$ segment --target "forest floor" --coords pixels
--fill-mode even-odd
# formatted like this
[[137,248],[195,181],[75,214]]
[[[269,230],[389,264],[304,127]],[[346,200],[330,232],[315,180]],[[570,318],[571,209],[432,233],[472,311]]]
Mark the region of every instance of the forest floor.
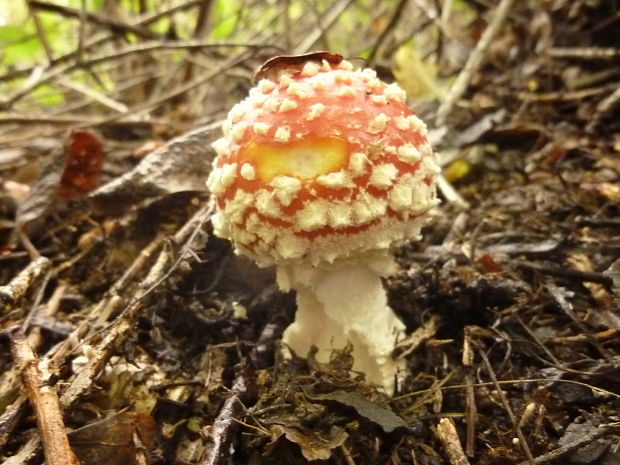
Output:
[[[424,103],[414,108],[432,129],[430,136],[444,166],[440,205],[420,240],[395,250],[399,271],[385,280],[390,305],[406,325],[410,336],[398,351],[410,374],[391,397],[366,384],[362,373],[352,372],[348,353],[336,353],[328,365],[301,358],[282,360],[279,347],[282,331],[294,319],[295,295],[278,291],[272,269],[262,269],[233,253],[229,243],[213,236],[209,221],[213,208],[204,186],[224,113],[248,92],[250,72],[275,50],[252,48],[211,54],[215,72],[185,67],[186,81],[169,91],[160,81],[140,83],[145,100],[135,92],[117,94],[114,102],[88,93],[108,109],[122,101],[127,110],[110,114],[89,111],[58,113],[32,106],[17,112],[14,106],[32,90],[28,82],[4,95],[0,125],[0,460],[5,465],[42,464],[44,445],[47,464],[63,463],[67,440],[82,464],[276,464],[505,465],[554,463],[620,465],[620,66],[620,14],[611,1],[547,1],[531,7],[504,0],[488,10],[478,4],[481,39],[473,42],[467,56],[478,54],[479,62],[454,70],[465,86],[440,104]],[[52,65],[35,79],[50,81],[79,70],[71,61]],[[198,116],[192,113],[192,92],[205,85],[210,111]],[[153,65],[153,49],[132,55],[136,69]],[[496,17],[498,24],[488,48],[477,48]],[[379,65],[391,57],[386,51],[375,63],[386,79],[393,79],[390,70]],[[126,117],[146,111],[152,117],[138,120]],[[396,16],[388,16],[385,27],[397,28]],[[380,50],[389,40],[376,33]]]

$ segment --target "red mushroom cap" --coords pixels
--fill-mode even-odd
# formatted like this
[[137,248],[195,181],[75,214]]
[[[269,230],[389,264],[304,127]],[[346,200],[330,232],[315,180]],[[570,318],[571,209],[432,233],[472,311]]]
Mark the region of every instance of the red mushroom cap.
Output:
[[310,59],[304,63],[294,62],[271,74],[275,79],[261,79],[246,99],[232,108],[224,128],[225,136],[214,143],[217,154],[207,185],[217,201],[218,210],[213,220],[215,234],[231,239],[238,252],[253,257],[260,265],[331,262],[338,257],[353,257],[371,250],[386,249],[405,240],[417,238],[427,212],[436,204],[435,179],[440,170],[433,151],[427,141],[425,124],[407,108],[405,92],[396,84],[385,84],[370,69],[354,70],[350,62],[332,63]]

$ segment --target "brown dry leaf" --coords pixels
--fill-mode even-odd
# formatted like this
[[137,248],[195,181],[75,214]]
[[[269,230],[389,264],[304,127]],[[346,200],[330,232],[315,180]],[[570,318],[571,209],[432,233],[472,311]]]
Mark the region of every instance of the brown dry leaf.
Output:
[[338,426],[332,426],[327,433],[306,430],[299,427],[295,427],[287,425],[273,425],[271,428],[274,440],[283,435],[288,440],[297,444],[300,448],[305,459],[308,460],[329,460],[332,454],[332,450],[338,447],[344,443],[348,436],[347,432],[342,428]]
[[136,455],[141,447],[149,449],[153,446],[155,435],[155,422],[149,415],[126,411],[82,427],[69,433],[69,439],[73,450],[78,457],[82,465],[130,465],[137,464]]
[[[572,252],[567,256],[567,261],[572,268],[579,271],[588,272],[593,272],[594,269],[590,260],[585,254],[577,252]],[[610,294],[602,284],[590,282],[584,282],[583,284],[590,292],[593,298],[602,305],[604,306],[611,303],[612,299]]]

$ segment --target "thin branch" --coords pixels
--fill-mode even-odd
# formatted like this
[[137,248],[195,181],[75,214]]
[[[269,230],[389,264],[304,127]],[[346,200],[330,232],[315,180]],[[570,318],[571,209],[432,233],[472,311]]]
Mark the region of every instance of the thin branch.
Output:
[[[145,26],[159,20],[164,17],[170,16],[176,12],[191,8],[199,4],[205,0],[188,0],[190,1],[157,12],[144,15],[131,24],[134,26]],[[41,63],[21,68],[13,69],[0,76],[0,82],[11,80],[26,76],[35,72],[41,68]],[[87,51],[108,41],[116,37],[113,33],[102,34],[83,44],[83,52]],[[75,50],[61,56],[54,58],[44,71],[49,71],[49,66],[56,66],[79,57],[79,50]]]
[[82,67],[89,66],[135,54],[139,54],[157,50],[202,49],[207,48],[230,47],[243,47],[252,49],[259,48],[270,48],[279,49],[278,46],[260,43],[237,43],[189,40],[191,41],[157,42],[148,42],[128,47],[122,50],[109,53],[100,54],[82,62],[75,62],[63,66],[51,68],[37,79],[27,83],[15,93],[4,100],[0,100],[0,109],[5,109],[9,108],[26,95],[38,87],[46,83],[59,76],[65,75],[78,68]]
[[72,451],[66,434],[58,397],[53,386],[49,384],[52,376],[44,361],[40,362],[33,352],[21,328],[10,332],[9,336],[12,354],[15,362],[21,373],[22,381],[29,398],[30,403],[34,410],[47,464],[52,465],[80,465]]
[[486,354],[483,350],[479,349],[478,352],[483,361],[487,371],[494,385],[501,402],[512,424],[518,439],[521,448],[528,460],[528,461],[524,463],[533,464],[533,456],[526,439],[521,429],[503,390],[501,389],[500,384],[489,360]]
[[515,0],[502,0],[496,9],[492,20],[483,33],[476,47],[470,55],[463,69],[448,92],[445,100],[438,109],[436,117],[436,124],[439,126],[444,124],[448,116],[452,111],[456,103],[465,92],[473,75],[477,72],[484,60],[490,45],[506,19],[514,1]]
[[99,13],[95,13],[81,10],[56,4],[49,3],[39,0],[29,0],[29,4],[31,8],[55,13],[67,18],[81,19],[84,15],[88,21],[95,24],[109,28],[114,34],[127,33],[132,33],[140,37],[148,39],[159,39],[161,36],[142,27],[129,24],[108,17]]
[[374,64],[377,52],[390,33],[393,33],[394,28],[398,23],[402,16],[404,8],[408,2],[408,0],[400,0],[389,22],[379,36],[373,46],[369,55],[368,60],[369,65]]
[[46,55],[48,62],[52,62],[53,58],[53,52],[48,40],[45,29],[35,9],[34,2],[33,0],[27,0],[27,5],[31,16],[34,22],[38,37],[42,45]]
[[607,436],[620,434],[620,423],[602,424],[595,430],[581,437],[575,441],[558,448],[550,452],[537,457],[530,461],[521,462],[517,465],[542,465],[554,462],[565,457],[603,437]]

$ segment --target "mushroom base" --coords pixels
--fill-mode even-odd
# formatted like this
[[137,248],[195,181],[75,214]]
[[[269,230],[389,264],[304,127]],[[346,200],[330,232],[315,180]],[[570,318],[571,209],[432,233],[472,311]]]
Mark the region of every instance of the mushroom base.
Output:
[[392,353],[396,342],[404,337],[404,325],[387,304],[387,297],[380,277],[391,274],[394,268],[393,259],[385,252],[376,252],[373,257],[356,260],[351,259],[316,268],[299,266],[283,267],[278,268],[278,283],[283,290],[296,289],[298,309],[295,320],[285,331],[283,337],[284,350],[290,350],[301,356],[306,356],[314,345],[318,350],[315,357],[320,363],[329,361],[332,351],[352,344],[353,370],[364,373],[368,382],[379,386],[389,394],[393,393],[397,375],[404,372],[404,360],[393,360]]

